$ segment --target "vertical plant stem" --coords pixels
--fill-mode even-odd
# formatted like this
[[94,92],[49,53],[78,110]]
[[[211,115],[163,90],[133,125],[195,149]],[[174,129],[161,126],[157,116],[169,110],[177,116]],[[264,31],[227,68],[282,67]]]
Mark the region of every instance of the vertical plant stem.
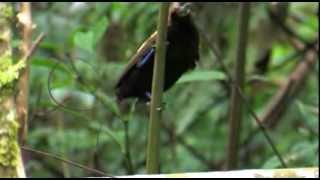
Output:
[[[55,113],[56,120],[57,122],[56,127],[57,125],[57,135],[58,133],[60,137],[64,137],[64,123],[63,114],[60,112],[56,112],[58,113]],[[67,163],[63,162],[61,162],[61,167],[63,174],[64,178],[69,178],[71,177],[69,165]],[[65,144],[67,144],[65,137],[64,139],[62,139],[63,144],[62,146],[59,146],[59,151],[62,155],[63,158],[66,158],[68,156],[67,153],[66,148],[67,147],[63,146]]]
[[[26,61],[25,67],[21,72],[21,74],[18,83],[18,93],[16,101],[17,105],[17,117],[20,125],[19,132],[19,140],[20,144],[24,144],[25,138],[26,140],[27,128],[28,106],[28,94],[29,88],[28,84],[29,78],[29,64],[27,61],[27,59],[21,58],[22,61]],[[25,57],[29,52],[31,47],[32,41],[32,28],[31,7],[30,2],[23,2],[19,5],[21,5],[21,10],[19,14],[18,15],[19,23],[20,23],[22,27],[21,32],[22,39],[22,43],[20,47],[21,55],[21,57]]]
[[169,9],[169,3],[161,3],[159,15],[158,27],[158,34],[157,39],[155,60],[153,72],[152,91],[151,103],[150,110],[150,119],[148,131],[147,158],[146,163],[147,173],[150,174],[155,173],[159,173],[159,161],[160,149],[159,151],[160,145],[160,128],[161,112],[161,108],[163,88],[165,67],[165,57],[166,51],[165,44],[166,40],[167,28]]
[[124,122],[125,134],[125,155],[128,173],[130,175],[134,174],[134,172],[131,156],[130,150],[130,146],[129,129],[129,121],[125,120]]
[[124,128],[125,136],[125,159],[127,167],[128,174],[133,175],[135,172],[131,156],[130,150],[130,144],[129,127],[129,120],[130,122],[133,117],[133,114],[135,110],[135,108],[137,101],[136,101],[132,104],[128,118],[123,119]]
[[236,62],[234,76],[234,81],[232,84],[232,90],[230,106],[229,123],[229,134],[227,159],[227,163],[226,168],[229,169],[233,169],[237,168],[238,160],[238,148],[240,137],[240,132],[242,117],[242,109],[241,98],[237,88],[243,89],[244,80],[245,74],[245,66],[246,50],[248,35],[248,30],[250,11],[250,3],[246,3],[242,2],[239,7],[239,23],[237,48],[236,57]]

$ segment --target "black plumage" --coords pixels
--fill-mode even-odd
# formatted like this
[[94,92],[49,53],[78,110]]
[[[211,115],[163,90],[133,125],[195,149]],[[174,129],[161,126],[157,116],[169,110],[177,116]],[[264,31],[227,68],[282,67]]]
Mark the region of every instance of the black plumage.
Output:
[[[170,10],[169,24],[167,33],[166,54],[166,62],[164,82],[164,91],[168,90],[181,76],[185,72],[195,67],[196,63],[199,59],[199,37],[198,32],[192,21],[189,9],[185,6],[176,6]],[[146,101],[150,101],[151,92],[153,69],[157,32],[155,32],[144,42],[130,61],[125,70],[116,84],[116,91],[117,99],[120,101],[127,98],[136,97],[140,100]]]

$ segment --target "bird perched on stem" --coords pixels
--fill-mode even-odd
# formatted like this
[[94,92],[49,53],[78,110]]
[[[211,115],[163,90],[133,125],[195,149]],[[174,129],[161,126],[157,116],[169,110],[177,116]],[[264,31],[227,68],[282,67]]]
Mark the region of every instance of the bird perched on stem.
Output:
[[[170,9],[168,24],[166,48],[165,67],[164,88],[163,90],[165,91],[172,87],[176,81],[180,78],[183,73],[195,67],[196,63],[199,59],[199,35],[197,30],[191,19],[190,8],[190,4],[186,3],[182,6],[178,3],[173,3]],[[133,98],[135,97],[143,101],[150,101],[154,60],[155,59],[157,32],[154,32],[140,47],[130,61],[116,84],[116,93],[118,101],[128,98]]]

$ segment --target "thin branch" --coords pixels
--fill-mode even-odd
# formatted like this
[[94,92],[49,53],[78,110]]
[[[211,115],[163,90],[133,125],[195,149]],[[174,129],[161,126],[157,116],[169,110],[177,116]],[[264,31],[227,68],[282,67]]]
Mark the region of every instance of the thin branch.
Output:
[[[207,160],[207,158],[199,151],[185,141],[182,135],[177,135],[176,138],[177,142],[181,144],[183,146],[197,159],[202,163],[208,167],[208,169],[213,169],[215,166],[211,161]],[[168,125],[167,126],[165,122],[161,122],[162,126],[169,137],[171,137],[173,132],[174,132]]]
[[134,174],[133,164],[131,159],[130,146],[129,129],[129,122],[127,121],[124,122],[125,139],[125,159],[127,167],[128,173],[129,174]]
[[[313,67],[316,62],[316,52],[312,50],[309,50],[305,55],[305,56],[304,60],[299,63],[296,67],[295,69],[290,75],[285,85],[279,89],[277,93],[271,98],[267,105],[267,106],[266,110],[261,119],[261,122],[269,127],[274,127],[278,122],[287,110],[290,103],[303,87],[304,82],[305,82],[307,77],[312,70]],[[317,41],[317,43],[315,45],[319,43]]]
[[247,99],[246,98],[246,97],[240,88],[238,88],[238,91],[240,95],[248,109],[250,114],[254,117],[255,120],[258,125],[258,126],[270,145],[273,151],[281,163],[284,168],[287,168],[287,166],[281,155],[274,144],[273,141],[269,135],[266,129],[261,122],[258,117],[255,113],[254,111],[249,104]]
[[41,167],[42,165],[43,169],[45,169],[51,173],[49,174],[54,174],[55,177],[64,177],[64,176],[60,169],[59,168],[61,167],[58,167],[53,164],[43,160],[41,155],[37,154],[36,154],[32,156],[32,159],[37,161],[41,162]]
[[93,169],[89,167],[85,166],[70,160],[65,159],[53,154],[37,150],[24,146],[21,146],[21,149],[30,152],[35,153],[39,155],[46,156],[44,157],[49,157],[62,162],[72,165],[72,166],[80,168],[85,170],[88,171],[96,173],[98,175],[100,175],[110,177],[114,177],[109,175],[108,175],[104,172],[99,170]]
[[23,58],[23,60],[24,60],[28,61],[35,51],[38,46],[42,41],[45,37],[46,35],[46,33],[42,32],[36,39],[32,45],[31,46],[29,50]]
[[[57,108],[64,108],[68,110],[77,111],[88,111],[92,109],[90,108],[84,108],[72,107],[72,108],[65,105],[63,104],[66,103],[69,99],[65,98],[62,102],[58,102],[60,101],[56,99],[52,93],[52,89],[51,86],[53,75],[55,71],[59,64],[60,63],[56,63],[56,64],[51,70],[49,73],[47,83],[47,88],[49,96],[49,97],[53,102]],[[96,96],[96,91],[91,91],[94,96],[98,99],[99,99],[97,95]],[[75,68],[71,68],[73,69],[71,70],[77,74],[78,74],[76,69]],[[83,86],[84,82],[83,81],[79,81]],[[76,77],[80,77],[82,76],[78,76]],[[72,67],[74,67],[73,64]]]
[[193,20],[194,23],[195,21],[195,26],[196,26],[202,39],[207,45],[210,49],[212,53],[215,57],[215,58],[222,70],[226,74],[228,82],[231,82],[231,78],[232,79],[228,70],[225,65],[222,61],[222,57],[221,54],[218,49],[216,44],[212,42],[205,32],[203,28],[199,25],[198,21]]
[[[272,70],[274,71],[278,69],[280,69],[287,65],[288,63],[292,63],[293,61],[290,60],[295,59],[304,55],[311,47],[312,46],[307,46],[306,48],[299,50],[296,51],[289,55],[284,59],[282,63],[278,63],[280,64],[274,66],[273,68],[272,66]],[[312,44],[314,44],[313,42]]]
[[125,146],[125,159],[127,167],[128,174],[135,174],[133,164],[130,151],[130,144],[129,127],[129,122],[132,118],[132,116],[135,110],[135,105],[136,107],[137,99],[131,106],[131,107],[128,119],[126,119],[122,120],[122,121],[124,125],[125,139],[124,138]]
[[182,138],[179,134],[177,137],[177,141],[183,146],[197,159],[208,167],[208,169],[214,169],[216,166],[212,161],[208,160],[207,159],[203,154],[201,151],[197,151],[197,149],[196,149],[185,141],[184,138]]
[[228,150],[227,156],[228,158],[226,168],[229,169],[233,169],[237,167],[238,159],[238,149],[240,137],[240,132],[242,117],[242,105],[241,98],[237,90],[238,86],[241,90],[244,84],[245,68],[246,50],[248,38],[248,29],[250,14],[250,3],[241,3],[239,8],[239,26],[238,37],[237,52],[236,56],[237,58],[236,62],[235,71],[234,84],[232,84],[232,90],[230,106],[229,123],[229,136],[228,145],[227,152]]
[[232,77],[231,76],[228,70],[225,65],[222,61],[222,57],[218,50],[217,51],[216,45],[209,40],[209,37],[207,37],[206,33],[202,32],[202,31],[200,28],[199,31],[202,36],[204,41],[209,47],[212,51],[213,53],[216,57],[216,59],[223,72],[225,72],[225,74],[227,77],[228,82],[231,82]]
[[303,38],[301,37],[291,29],[285,23],[285,21],[281,21],[281,17],[280,19],[269,7],[268,12],[270,17],[273,23],[281,29],[287,36],[289,41],[297,50],[301,50],[305,48],[307,47],[305,46],[310,46],[310,44],[313,44]]

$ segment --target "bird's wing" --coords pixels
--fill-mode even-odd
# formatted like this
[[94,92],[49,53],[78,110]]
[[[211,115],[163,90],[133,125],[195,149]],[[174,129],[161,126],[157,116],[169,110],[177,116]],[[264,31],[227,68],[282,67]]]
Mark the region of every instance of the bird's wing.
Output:
[[116,85],[117,88],[120,84],[122,80],[127,74],[138,62],[142,58],[146,55],[151,48],[155,46],[156,42],[157,35],[157,31],[156,31],[145,41],[144,42],[139,48],[135,54],[130,60],[125,69],[119,79]]

